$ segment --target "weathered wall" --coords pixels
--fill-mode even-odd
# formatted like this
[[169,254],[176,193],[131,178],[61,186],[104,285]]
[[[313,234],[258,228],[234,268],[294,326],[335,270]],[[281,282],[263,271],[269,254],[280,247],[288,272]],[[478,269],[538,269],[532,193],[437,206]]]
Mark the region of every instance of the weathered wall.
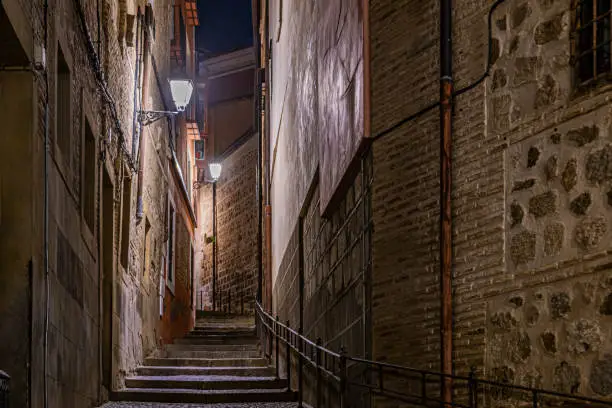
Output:
[[[13,377],[11,385],[17,398],[16,402],[25,405],[28,397],[27,368],[29,349],[29,343],[23,339],[30,339],[29,324],[30,292],[30,273],[39,273],[41,268],[39,256],[42,242],[34,239],[40,234],[40,226],[35,223],[40,218],[33,214],[30,199],[35,193],[33,182],[41,167],[33,160],[34,146],[37,141],[33,134],[31,117],[35,108],[32,98],[35,82],[30,73],[0,73],[0,119],[3,125],[0,149],[0,318],[0,362],[2,369]],[[33,251],[36,255],[35,263],[31,264]],[[26,242],[32,243],[28,246],[22,245]],[[20,177],[10,177],[18,173]]]
[[270,36],[273,56],[270,67],[271,83],[269,87],[271,98],[270,121],[270,160],[271,172],[270,179],[271,187],[270,192],[272,211],[272,281],[276,282],[276,277],[298,216],[319,161],[317,122],[317,99],[316,94],[318,73],[317,69],[319,56],[315,45],[318,2],[307,2],[296,0],[282,1],[282,16],[279,24],[278,17],[280,1],[270,1]]
[[609,184],[610,114],[607,88],[596,88],[584,94],[572,85],[573,71],[570,65],[570,36],[572,16],[569,1],[532,3],[512,2],[498,13],[494,33],[500,52],[487,91],[488,134],[492,137],[503,138],[507,147],[498,168],[503,164],[505,187],[498,195],[505,213],[498,212],[504,231],[498,234],[504,243],[505,275],[485,291],[488,323],[486,365],[491,374],[562,391],[608,396],[612,395],[612,377],[605,374],[612,368],[610,330],[610,223],[612,216],[608,199]]
[[[312,47],[311,41],[316,41],[317,78],[311,77],[309,71],[298,70],[292,79],[298,86],[298,115],[298,124],[302,126],[310,126],[309,119],[304,119],[303,113],[316,114],[317,133],[320,138],[319,143],[321,212],[327,208],[349,166],[353,161],[364,137],[364,33],[364,25],[363,0],[341,0],[336,2],[323,1],[316,4],[316,22],[314,36],[297,45],[305,49]],[[310,112],[304,109],[312,98],[316,98],[316,112]],[[308,132],[309,128],[304,127],[301,133]],[[312,89],[316,89],[316,94],[311,96]]]
[[[609,110],[605,105],[608,88],[597,88],[587,93],[576,93],[572,87],[569,38],[571,15],[569,2],[523,2],[509,0],[495,12],[493,22],[493,70],[484,84],[456,98],[453,128],[454,358],[457,373],[466,373],[473,364],[481,375],[521,384],[600,396],[610,395],[609,360],[609,231],[608,176]],[[374,356],[413,366],[439,368],[438,221],[439,138],[437,111],[432,111],[374,144],[373,331]],[[372,0],[370,10],[372,34],[372,125],[374,134],[437,98],[438,49],[437,4]],[[485,67],[487,2],[461,1],[454,6],[454,73],[457,90],[476,79]],[[408,38],[401,27],[412,27]]]
[[[145,220],[135,220],[136,182],[120,150],[118,134],[101,99],[86,50],[85,41],[73,0],[49,2],[49,47],[46,54],[49,78],[49,134],[50,138],[49,171],[49,340],[47,380],[50,407],[89,407],[108,397],[108,389],[101,386],[100,339],[105,335],[102,321],[112,312],[112,385],[115,389],[121,385],[122,375],[132,370],[158,344],[160,260],[165,240],[165,201],[167,194],[165,175],[168,136],[163,122],[151,126],[143,133],[149,154],[145,161]],[[4,128],[2,152],[9,155],[2,160],[2,255],[11,258],[2,262],[2,289],[19,294],[19,303],[13,297],[3,296],[10,313],[1,322],[11,322],[11,335],[2,336],[1,354],[11,353],[15,363],[0,363],[13,377],[12,405],[27,406],[29,379],[32,406],[42,406],[43,384],[45,293],[42,250],[44,118],[43,111],[46,98],[42,76],[11,73],[9,83],[2,78],[0,97],[3,101],[10,100],[14,115],[3,117],[11,110],[2,108]],[[119,30],[125,30],[125,13],[136,13],[136,5],[130,2],[101,1],[101,63],[115,102],[122,131],[126,137],[124,149],[131,152],[132,134],[135,48],[127,45]],[[71,72],[70,93],[71,105],[67,149],[63,151],[58,142],[56,114],[58,43]],[[167,39],[168,1],[155,3],[157,41],[153,45],[161,76],[168,72]],[[93,136],[94,185],[83,185],[85,162],[83,141],[86,122],[91,128]],[[42,3],[23,2],[22,13],[32,26],[31,36],[41,45]],[[128,261],[125,269],[120,260],[123,207],[129,203],[126,222],[129,226]],[[97,41],[96,2],[77,2],[83,6],[90,35]],[[102,227],[100,193],[110,196],[112,221]],[[148,108],[160,109],[162,104],[155,79],[151,74]],[[109,263],[101,265],[102,234],[112,234]],[[86,191],[89,186],[93,191],[93,222],[85,222]],[[144,266],[144,233],[147,219],[150,225],[149,269]],[[102,277],[109,277],[112,303],[103,303]],[[25,369],[28,359],[28,337],[32,339],[31,379]],[[27,263],[33,261],[33,285],[28,289]],[[132,177],[131,191],[126,194],[122,191],[124,177]],[[27,307],[31,293],[33,311],[30,319]],[[106,172],[108,185],[102,188],[101,175]],[[18,349],[6,339],[20,339]],[[12,228],[11,241],[3,240]],[[23,166],[18,179],[12,176]],[[18,118],[21,127],[12,126]],[[20,89],[10,90],[8,83]]]

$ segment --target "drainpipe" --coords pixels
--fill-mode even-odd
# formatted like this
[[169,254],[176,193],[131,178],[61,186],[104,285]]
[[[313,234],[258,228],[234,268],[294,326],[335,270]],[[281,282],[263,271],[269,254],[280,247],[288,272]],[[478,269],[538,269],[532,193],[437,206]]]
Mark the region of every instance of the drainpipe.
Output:
[[269,0],[266,0],[265,7],[264,34],[264,48],[266,51],[265,60],[266,58],[266,97],[264,101],[264,105],[265,113],[264,118],[265,140],[264,144],[265,150],[264,177],[265,198],[266,202],[265,208],[266,254],[266,280],[268,283],[266,287],[266,295],[269,312],[272,312],[272,288],[273,284],[272,279],[272,231],[270,193],[270,130],[271,126],[270,119],[271,77],[269,65],[271,61],[269,57],[269,46],[270,42],[269,37]]
[[[49,408],[48,387],[49,349],[49,329],[50,307],[49,247],[49,160],[50,148],[49,125],[49,102],[50,98],[49,91],[49,72],[48,67],[45,67],[44,77],[45,85],[45,94],[46,98],[44,110],[44,183],[43,199],[44,203],[43,220],[43,267],[45,290],[44,336],[43,343],[43,408]],[[48,21],[49,7],[48,0],[44,0],[44,49],[49,51],[49,38]],[[32,404],[31,398],[29,403]]]
[[254,74],[255,78],[254,85],[254,125],[258,135],[257,173],[256,171],[257,183],[257,205],[258,209],[257,216],[257,279],[257,301],[262,303],[263,281],[263,235],[263,170],[263,139],[261,121],[261,73],[260,48],[261,46],[259,29],[261,0],[252,0],[253,19],[253,32],[256,67]]
[[449,376],[453,373],[452,357],[453,343],[452,332],[453,326],[452,293],[452,229],[451,194],[452,131],[453,88],[452,69],[452,0],[440,0],[440,128],[441,132],[440,139],[440,266],[441,298],[441,370],[445,375],[442,386],[442,398],[446,406],[450,406],[452,399],[452,380]]
[[[145,164],[146,144],[142,122],[140,122],[140,132],[138,168],[137,201],[137,209],[136,216],[138,220],[142,219],[144,214],[143,201],[144,168]],[[142,70],[143,74],[141,101],[140,107],[143,111],[148,95],[149,71],[150,71],[148,60],[150,52],[150,40],[148,31],[149,27],[145,24],[142,25],[143,32],[143,57],[142,62],[143,66]]]

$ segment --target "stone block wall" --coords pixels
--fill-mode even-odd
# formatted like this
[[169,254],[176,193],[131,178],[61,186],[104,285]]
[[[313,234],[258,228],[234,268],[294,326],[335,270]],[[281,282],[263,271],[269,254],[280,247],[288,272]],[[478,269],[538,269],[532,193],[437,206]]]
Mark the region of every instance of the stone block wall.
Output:
[[[606,86],[585,90],[575,88],[570,57],[571,10],[569,1],[506,1],[493,14],[492,73],[483,84],[456,98],[453,120],[453,217],[454,359],[456,373],[465,373],[474,365],[478,375],[514,383],[602,397],[610,397],[609,362],[608,319],[610,206],[608,202],[609,109],[605,105],[609,90]],[[438,230],[439,214],[439,132],[437,112],[433,110],[374,144],[373,235],[373,356],[408,365],[438,369],[439,354]],[[437,98],[438,42],[437,5],[406,2],[371,1],[370,8],[372,39],[372,125],[374,134]],[[466,1],[454,4],[453,59],[456,90],[468,85],[483,72],[486,58],[488,2]],[[412,33],[408,38],[400,27],[411,27]],[[408,339],[408,348],[398,344],[400,338]]]
[[[49,284],[50,301],[49,318],[48,385],[49,407],[92,407],[108,397],[108,389],[101,386],[99,351],[103,316],[113,313],[113,389],[121,387],[123,375],[131,371],[159,342],[159,278],[163,245],[166,239],[165,221],[167,134],[162,123],[150,126],[143,136],[149,153],[145,162],[145,213],[150,225],[150,266],[144,274],[144,235],[146,220],[138,222],[134,217],[136,206],[136,180],[122,151],[131,152],[134,107],[133,100],[135,51],[118,32],[119,22],[127,12],[135,12],[137,5],[113,1],[100,1],[101,24],[100,53],[101,66],[116,106],[121,129],[126,138],[121,147],[118,133],[100,93],[90,61],[80,20],[75,8],[77,3],[82,7],[89,33],[94,42],[98,40],[96,2],[78,2],[64,0],[49,2],[49,47],[46,51],[49,80],[50,189],[49,244],[50,265]],[[13,377],[12,405],[20,406],[42,406],[44,390],[43,350],[45,305],[45,278],[42,261],[43,223],[43,175],[45,86],[41,75],[21,74],[29,75],[28,82],[34,89],[28,94],[21,88],[17,93],[35,100],[19,116],[2,118],[32,124],[33,129],[14,128],[5,139],[15,145],[2,151],[15,153],[23,150],[20,184],[30,190],[26,195],[11,183],[2,182],[2,211],[8,216],[7,203],[18,204],[29,221],[19,226],[23,235],[14,234],[12,245],[24,252],[20,257],[11,256],[15,265],[3,262],[2,276],[14,276],[3,288],[19,294],[19,303],[12,302],[18,320],[14,322],[11,335],[2,337],[18,339],[22,343],[18,351],[7,342],[1,348],[0,355],[12,352],[16,363],[5,368]],[[57,145],[56,124],[56,68],[58,43],[71,69],[71,116],[70,155],[62,154]],[[86,120],[96,140],[93,158],[96,163],[94,194],[94,224],[88,226],[84,219],[84,205],[81,178],[83,164],[82,141]],[[113,233],[112,264],[108,270],[100,271],[101,206],[100,202],[102,172],[107,172],[110,179],[114,218],[109,233]],[[161,76],[168,72],[169,61],[165,61],[169,4],[157,1],[154,10],[157,38],[153,50]],[[26,2],[21,7],[24,17],[31,25],[34,42],[42,46],[43,17],[42,2]],[[124,269],[119,261],[123,207],[129,203],[121,197],[130,197],[128,267]],[[101,275],[110,271],[113,283],[113,309],[102,309]],[[152,75],[147,108],[162,108],[161,96]],[[3,83],[16,83],[14,73],[2,78],[1,89],[11,91]],[[131,192],[123,195],[124,177],[132,178]],[[28,262],[32,262],[32,282],[28,288]],[[13,322],[2,314],[2,322]],[[32,311],[27,310],[30,295]],[[10,172],[2,171],[2,180]],[[14,100],[14,94],[4,94]]]

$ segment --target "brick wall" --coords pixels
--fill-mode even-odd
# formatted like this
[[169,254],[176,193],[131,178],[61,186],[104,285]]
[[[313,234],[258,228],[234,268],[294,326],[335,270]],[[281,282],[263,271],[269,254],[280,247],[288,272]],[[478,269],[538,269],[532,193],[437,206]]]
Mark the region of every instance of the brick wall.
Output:
[[[257,207],[256,184],[257,158],[257,137],[253,135],[243,145],[222,160],[223,170],[217,184],[217,302],[221,302],[223,309],[227,310],[231,301],[231,312],[252,311],[253,301],[257,288]],[[212,307],[212,242],[204,243],[200,274],[198,296],[202,296],[203,304],[208,307]],[[212,218],[213,214],[212,203],[212,186],[208,185],[200,189],[199,201],[202,209],[198,234],[204,242],[204,236],[213,237]]]

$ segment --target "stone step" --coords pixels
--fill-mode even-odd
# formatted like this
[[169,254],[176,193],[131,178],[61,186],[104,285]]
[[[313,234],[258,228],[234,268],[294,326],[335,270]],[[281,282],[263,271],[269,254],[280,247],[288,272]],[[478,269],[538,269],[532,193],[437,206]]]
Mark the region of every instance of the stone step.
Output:
[[264,377],[224,376],[215,376],[179,375],[177,376],[138,376],[126,378],[125,383],[127,389],[141,388],[154,389],[168,389],[172,388],[176,389],[225,390],[252,389],[279,389],[286,388],[287,384],[286,380],[280,380],[274,377]]
[[198,326],[194,326],[192,333],[208,333],[217,331],[223,333],[233,332],[238,331],[246,331],[254,333],[255,331],[255,326],[247,325],[241,325],[231,324],[233,325],[225,324],[206,324],[208,325]]
[[119,401],[150,402],[165,403],[197,403],[202,404],[227,403],[279,402],[295,401],[297,397],[296,392],[290,392],[286,389],[262,389],[240,390],[205,390],[183,389],[155,389],[139,388],[137,389],[126,389],[113,393],[112,400]]
[[220,335],[198,336],[188,336],[175,340],[174,344],[195,344],[193,345],[202,344],[240,344],[245,345],[258,343],[258,338],[255,336],[234,336]]
[[220,358],[216,359],[204,358],[160,358],[154,357],[145,359],[145,365],[152,366],[176,366],[207,367],[264,367],[268,364],[266,359],[262,358]]
[[246,350],[195,350],[188,348],[182,348],[178,349],[168,349],[161,354],[160,358],[186,358],[209,359],[226,359],[231,358],[248,359],[252,359],[261,357],[261,353],[258,349]]
[[167,376],[186,375],[209,376],[213,375],[220,376],[257,377],[267,377],[275,375],[275,369],[271,367],[206,367],[180,366],[141,366],[136,369],[139,376]]
[[205,351],[256,351],[260,350],[259,345],[257,344],[168,344],[164,346],[165,350],[182,350]]
[[196,328],[187,334],[185,337],[189,338],[199,336],[255,336],[256,334],[255,330],[251,329],[237,329],[233,328],[229,329],[198,329]]

